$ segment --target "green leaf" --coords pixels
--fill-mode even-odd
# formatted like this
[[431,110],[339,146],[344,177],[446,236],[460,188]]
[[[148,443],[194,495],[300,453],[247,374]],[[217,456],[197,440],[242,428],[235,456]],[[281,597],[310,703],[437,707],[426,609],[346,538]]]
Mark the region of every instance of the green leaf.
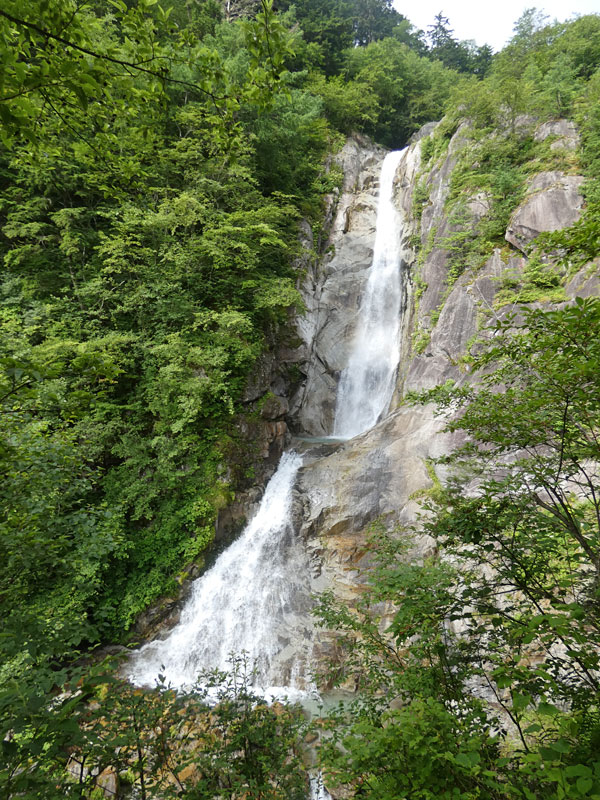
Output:
[[564,754],[569,753],[572,749],[571,745],[567,740],[563,739],[558,739],[558,740],[549,744],[548,747],[553,751],[557,753]]
[[593,773],[591,768],[582,764],[577,764],[565,767],[565,774],[569,777],[575,777],[579,776],[584,777],[591,777]]
[[458,764],[462,766],[470,768],[476,766],[480,761],[480,757],[479,753],[473,752],[458,752],[454,757],[454,761]]
[[523,711],[526,708],[532,703],[532,699],[531,695],[524,693],[514,692],[514,690],[511,694],[513,709],[517,712]]
[[593,786],[593,779],[590,777],[580,777],[576,782],[576,786],[579,792],[583,795],[585,795],[589,793]]

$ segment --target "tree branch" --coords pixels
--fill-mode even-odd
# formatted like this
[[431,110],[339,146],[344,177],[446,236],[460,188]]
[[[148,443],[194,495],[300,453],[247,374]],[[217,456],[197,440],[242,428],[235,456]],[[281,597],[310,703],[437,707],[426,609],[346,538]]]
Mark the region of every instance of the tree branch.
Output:
[[[217,108],[217,101],[227,100],[227,96],[218,96],[194,83],[170,77],[167,72],[152,70],[140,65],[152,62],[156,57],[148,61],[132,62],[92,50],[77,44],[61,36],[44,29],[34,23],[16,17],[0,9],[0,16],[19,26],[27,28],[34,31],[45,38],[50,39],[84,54],[127,68],[127,67],[167,82],[183,85],[193,89],[211,98]],[[8,98],[0,98],[1,101]]]

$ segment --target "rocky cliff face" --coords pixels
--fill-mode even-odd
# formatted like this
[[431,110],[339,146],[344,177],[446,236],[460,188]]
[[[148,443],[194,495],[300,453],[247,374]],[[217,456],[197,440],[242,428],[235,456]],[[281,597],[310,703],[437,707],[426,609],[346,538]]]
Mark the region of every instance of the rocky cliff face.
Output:
[[307,377],[291,402],[291,415],[298,429],[315,436],[328,435],[332,430],[337,384],[341,370],[347,363],[362,291],[373,254],[380,167],[386,151],[359,137],[349,140],[336,159],[343,171],[343,183],[339,193],[328,198],[328,213],[333,217],[326,221],[329,231],[322,259],[308,266],[301,290],[308,313],[298,321],[297,329],[305,348],[304,370]]
[[[454,282],[449,275],[451,253],[446,242],[458,229],[446,212],[451,177],[466,141],[466,127],[457,129],[443,157],[425,170],[421,163],[421,138],[431,136],[434,126],[426,126],[406,152],[395,179],[397,205],[404,212],[405,274],[406,305],[396,392],[388,413],[374,428],[352,440],[331,447],[301,470],[298,486],[298,524],[312,555],[314,590],[331,587],[340,599],[348,600],[361,590],[357,575],[366,558],[365,542],[369,526],[377,517],[400,526],[414,524],[419,508],[414,496],[433,486],[429,461],[454,448],[456,440],[440,431],[443,426],[430,407],[413,407],[402,403],[408,391],[426,389],[450,379],[460,383],[471,379],[462,357],[476,334],[507,309],[496,301],[503,275],[524,273],[530,244],[539,233],[567,227],[578,218],[582,205],[581,176],[555,171],[540,172],[528,181],[522,201],[513,211],[506,232],[506,247],[495,249],[477,270],[466,270]],[[362,139],[350,139],[338,157],[346,178],[335,207],[325,256],[307,276],[302,288],[308,311],[297,327],[306,351],[305,381],[291,401],[291,424],[296,430],[318,436],[331,434],[337,382],[346,363],[365,276],[371,262],[379,168],[385,153]],[[571,123],[561,121],[540,126],[535,132],[537,142],[551,137],[551,148],[571,150],[577,146],[577,133]],[[568,295],[598,293],[597,271],[587,269],[578,274],[565,288]],[[484,192],[469,197],[467,223],[474,230],[489,210],[489,201]],[[422,558],[434,545],[423,536],[414,542],[413,557]],[[421,206],[417,209],[416,192],[420,193]]]

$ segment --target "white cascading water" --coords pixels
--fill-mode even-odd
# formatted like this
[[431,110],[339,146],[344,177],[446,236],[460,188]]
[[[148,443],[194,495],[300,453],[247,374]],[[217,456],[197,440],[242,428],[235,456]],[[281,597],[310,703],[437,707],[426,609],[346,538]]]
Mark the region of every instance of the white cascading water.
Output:
[[322,774],[323,773],[319,772],[310,776],[310,782],[309,786],[310,794],[310,800],[332,800],[330,793],[328,791],[324,785]]
[[[229,671],[231,655],[246,652],[248,663],[256,670],[253,690],[267,699],[285,697],[292,700],[305,698],[308,680],[310,641],[304,621],[309,614],[306,575],[309,567],[302,544],[295,539],[292,522],[292,490],[303,458],[292,451],[283,455],[277,470],[267,485],[259,508],[239,538],[217,558],[214,566],[192,584],[191,594],[181,612],[180,621],[165,638],[148,643],[132,654],[127,667],[127,677],[138,686],[153,686],[160,673],[169,685],[184,689],[195,684],[201,672],[214,669]],[[399,356],[399,338],[402,297],[401,266],[401,217],[393,203],[393,180],[404,150],[388,154],[382,165],[373,261],[359,315],[359,323],[347,368],[343,371],[339,386],[334,427],[334,438],[350,438],[372,427],[390,404]],[[310,800],[332,800],[318,772],[310,778]]]
[[[303,548],[294,538],[291,520],[292,492],[295,479],[302,462],[301,456],[289,451],[283,455],[277,470],[267,485],[259,508],[239,538],[219,556],[213,567],[193,583],[190,597],[182,610],[180,621],[165,639],[150,642],[134,653],[127,667],[128,678],[136,685],[153,686],[160,672],[173,687],[184,688],[193,685],[201,671],[215,669],[226,671],[231,668],[229,656],[246,651],[249,665],[256,668],[255,691],[266,697],[294,696],[294,675],[276,658],[284,649],[291,629],[298,625],[295,615],[299,598],[305,593],[304,578],[307,572]],[[302,666],[296,657],[295,671],[300,671]]]
[[393,182],[400,161],[405,151],[390,152],[382,163],[373,260],[359,313],[359,320],[347,367],[342,372],[338,389],[333,434],[334,438],[349,439],[371,428],[387,409],[392,397],[400,350],[399,343],[402,303],[401,248],[402,218],[393,201]]

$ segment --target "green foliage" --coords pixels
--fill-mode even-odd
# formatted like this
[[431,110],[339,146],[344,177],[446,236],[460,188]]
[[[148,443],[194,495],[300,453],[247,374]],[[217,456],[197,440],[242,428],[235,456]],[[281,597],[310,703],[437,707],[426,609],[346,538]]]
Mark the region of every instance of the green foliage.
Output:
[[[193,13],[189,19],[191,25],[178,32],[169,22],[171,9],[165,11],[153,0],[141,0],[131,6],[116,0],[108,11],[104,6],[79,8],[75,3],[12,0],[0,14],[0,30],[6,67],[0,98],[4,142],[8,144],[25,138],[45,145],[57,120],[100,158],[112,163],[119,148],[119,131],[126,129],[129,138],[135,132],[141,144],[154,133],[153,126],[167,111],[169,90],[183,93],[204,105],[213,118],[215,138],[228,136],[227,129],[236,111],[247,101],[264,108],[269,103],[283,71],[284,58],[291,53],[291,35],[273,13],[271,0],[263,0],[255,18],[239,25],[244,34],[246,73],[242,81],[232,81],[229,67],[218,50],[211,46],[208,35],[204,41],[196,39]],[[136,160],[126,160],[114,170],[130,181],[136,172]]]
[[445,236],[440,243],[448,254],[448,272],[446,281],[448,286],[452,286],[459,276],[468,269],[473,270],[480,266],[488,246],[488,242],[480,235],[472,213],[466,205],[461,202],[457,202],[452,209],[449,219],[450,224],[454,231]]
[[160,47],[158,25],[165,25],[169,15],[156,6],[156,22],[150,10],[154,3],[142,0],[128,8],[124,3],[116,3],[117,13],[101,19],[89,6],[80,9],[75,2],[27,2],[9,0],[0,13],[0,30],[4,67],[0,104],[5,144],[15,136],[38,137],[36,129],[48,115],[57,115],[68,126],[81,130],[75,118],[83,112],[89,113],[100,128],[116,115],[132,119],[132,109],[127,107],[126,96],[134,90],[136,75],[141,96],[149,103],[155,103],[162,91],[161,84],[168,73],[165,63],[165,55]]
[[[254,151],[257,176],[264,194],[282,193],[289,195],[301,212],[311,218],[318,218],[321,208],[320,182],[323,178],[321,159],[329,137],[327,125],[322,115],[322,105],[319,99],[309,92],[292,87],[288,95],[279,97],[268,116],[261,114],[248,124],[256,140]],[[289,157],[293,151],[294,157]]]
[[488,44],[478,48],[474,42],[459,42],[453,37],[453,32],[449,26],[449,20],[440,12],[435,17],[434,24],[428,27],[427,36],[430,43],[429,57],[435,60],[440,60],[446,67],[462,72],[472,73],[481,78],[488,72],[492,59],[492,49]]
[[327,80],[323,74],[315,74],[311,79],[311,90],[322,98],[324,107],[327,117],[335,128],[345,133],[350,133],[356,130],[365,130],[372,129],[376,126],[380,110],[379,100],[371,85],[359,80],[348,81],[341,75],[333,76]]
[[592,510],[596,507],[594,463],[598,460],[596,434],[598,415],[593,399],[597,391],[596,365],[600,354],[595,336],[589,336],[600,327],[600,301],[596,298],[585,300],[578,298],[574,305],[553,312],[527,311],[522,326],[515,328],[511,317],[497,324],[495,337],[474,360],[473,366],[478,370],[493,364],[494,370],[481,378],[481,385],[475,388],[454,391],[451,387],[440,387],[431,394],[443,408],[462,408],[463,412],[448,424],[448,430],[465,430],[472,440],[450,460],[457,463],[479,451],[478,440],[485,451],[486,473],[492,476],[494,463],[503,477],[498,484],[491,477],[488,484],[499,494],[504,486],[510,494],[515,479],[519,492],[527,485],[529,499],[552,515],[576,541],[593,566],[598,569],[597,537],[594,524],[581,509],[582,497]]
[[[262,351],[299,299],[291,265],[297,251],[296,218],[319,213],[321,164],[329,139],[319,100],[296,87],[284,67],[293,38],[265,1],[254,18],[234,24],[209,23],[201,41],[196,38],[201,19],[193,10],[190,25],[174,31],[159,6],[145,3],[81,9],[57,3],[28,6],[16,2],[0,15],[8,62],[0,103],[10,117],[5,129],[10,150],[3,151],[0,252],[5,264],[0,292],[1,360],[0,410],[2,501],[7,511],[0,530],[0,549],[5,567],[0,594],[6,626],[1,653],[7,672],[54,663],[93,641],[122,634],[151,600],[174,587],[174,577],[190,560],[199,560],[213,536],[215,516],[239,476],[230,466],[231,452],[240,445],[233,424],[248,375]],[[92,75],[96,84],[85,105],[77,102],[78,90]],[[60,35],[78,46],[45,46]],[[11,62],[31,62],[31,75]],[[126,57],[138,66],[122,68]],[[238,457],[240,474],[248,467]]]
[[474,347],[473,366],[477,380],[472,386],[442,386],[420,395],[420,402],[434,401],[447,420],[446,430],[466,433],[465,445],[437,462],[450,467],[450,479],[427,493],[423,531],[435,539],[437,555],[420,563],[409,560],[411,531],[395,531],[391,537],[379,525],[372,542],[367,589],[351,608],[338,605],[326,594],[318,611],[323,626],[340,631],[330,679],[360,689],[359,699],[329,715],[330,736],[322,743],[321,756],[330,782],[356,788],[367,797],[490,798],[496,800],[594,797],[600,790],[598,683],[600,628],[598,600],[599,550],[598,463],[598,384],[600,301],[595,297],[553,311],[527,310],[519,323],[507,318]]
[[542,81],[542,90],[540,100],[540,104],[552,114],[558,117],[564,116],[572,107],[573,100],[577,92],[578,87],[576,70],[571,59],[567,54],[560,53],[552,62]]
[[[421,150],[421,159],[422,163],[426,164],[430,162],[434,153],[434,144],[432,136],[431,135],[421,138],[420,148]],[[424,185],[422,181],[417,186],[417,193],[422,196],[424,191]],[[424,202],[426,198],[420,196],[420,203]]]
[[[412,202],[413,204],[412,213],[415,218],[420,221],[423,212],[423,208],[429,203],[430,197],[430,192],[425,180],[421,179],[416,185],[413,194]],[[421,155],[422,161],[429,161],[433,148],[431,137],[427,137],[421,141]]]
[[282,7],[287,8],[293,5],[305,39],[312,47],[311,58],[323,69],[326,74],[332,74],[340,68],[342,51],[353,44],[353,29],[352,4],[344,0],[300,0],[300,2],[289,3],[284,2]]
[[538,252],[534,252],[527,260],[522,275],[508,274],[502,278],[502,289],[496,294],[495,303],[500,306],[510,302],[526,303],[537,302],[560,302],[567,299],[562,283],[564,277],[562,271],[555,264],[544,259]]
[[287,0],[281,0],[280,5],[284,10],[292,6],[305,38],[311,49],[310,53],[311,65],[319,67],[327,75],[333,75],[341,70],[344,60],[344,53],[348,48],[367,45],[373,41],[396,36],[419,49],[420,43],[419,37],[411,29],[410,23],[394,9],[390,0],[296,0],[292,3]]
[[[42,694],[32,694],[19,716],[12,719],[10,728],[2,723],[3,750],[0,762],[0,789],[7,800],[19,797],[38,798],[91,797],[101,784],[97,776],[107,769],[141,799],[182,797],[208,800],[225,791],[230,798],[253,798],[267,800],[304,800],[308,783],[298,749],[306,726],[301,711],[295,707],[269,707],[252,689],[252,675],[243,656],[233,659],[230,673],[202,674],[197,685],[184,696],[159,683],[154,690],[137,690],[97,669],[73,678],[62,695],[51,702]],[[0,697],[3,710],[10,708],[11,695],[5,691]]]
[[389,38],[374,42],[363,48],[358,48],[348,51],[344,73],[347,80],[355,82],[361,87],[368,87],[369,93],[376,97],[378,108],[376,123],[371,127],[365,126],[364,130],[388,146],[397,146],[404,143],[423,123],[439,117],[455,75],[437,62],[432,62],[416,53],[401,42]]
[[349,610],[335,605],[326,595],[317,610],[322,624],[340,631],[338,647],[344,655],[343,663],[337,666],[337,681],[352,680],[362,694],[352,706],[336,710],[329,717],[330,736],[324,741],[320,751],[330,782],[361,787],[370,797],[389,798],[414,795],[426,798],[475,797],[476,787],[482,782],[487,789],[494,783],[485,775],[498,748],[478,700],[461,694],[461,684],[464,679],[464,656],[448,649],[445,619],[459,610],[451,588],[457,576],[451,568],[428,561],[422,567],[405,563],[406,545],[377,529],[371,545],[374,564],[369,591],[360,599],[356,609]]

